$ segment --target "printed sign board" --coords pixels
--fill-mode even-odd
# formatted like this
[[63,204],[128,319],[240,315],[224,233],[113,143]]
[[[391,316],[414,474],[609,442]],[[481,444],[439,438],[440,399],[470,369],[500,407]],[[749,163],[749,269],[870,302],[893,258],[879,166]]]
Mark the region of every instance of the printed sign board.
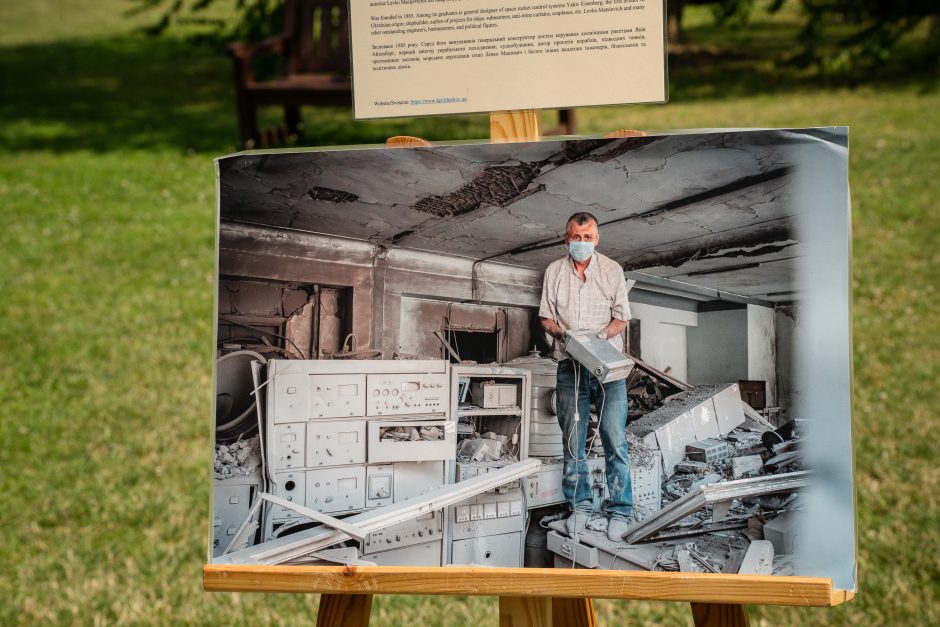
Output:
[[350,15],[355,117],[359,119],[526,109],[558,108],[631,103],[665,102],[667,93],[663,0],[470,0],[350,0]]

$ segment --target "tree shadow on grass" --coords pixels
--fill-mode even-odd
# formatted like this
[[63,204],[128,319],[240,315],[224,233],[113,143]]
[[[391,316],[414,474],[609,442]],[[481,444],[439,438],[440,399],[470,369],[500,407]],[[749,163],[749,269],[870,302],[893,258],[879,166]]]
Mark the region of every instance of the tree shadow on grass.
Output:
[[224,80],[225,59],[209,50],[197,51],[182,42],[134,37],[82,40],[0,49],[0,73],[4,98],[0,103],[0,148],[9,150],[96,151],[166,147],[200,150],[215,149],[230,143],[234,130],[231,88]]
[[[52,152],[172,149],[186,151],[221,153],[239,150],[231,62],[217,50],[170,39],[129,35],[107,39],[81,40],[0,49],[0,150],[47,150]],[[354,122],[349,108],[304,109],[307,130],[302,145],[382,142],[390,135],[417,135],[435,139],[480,136],[487,131],[485,116],[463,116]],[[262,111],[262,122],[280,123],[275,110]]]
[[[0,49],[0,150],[94,151],[171,149],[221,154],[239,149],[230,61],[216,49],[196,46],[176,39],[129,35],[104,39],[80,40]],[[777,94],[823,87],[855,86],[857,79],[849,77],[826,81],[775,63],[770,55],[762,59],[754,53],[702,47],[683,50],[670,56],[671,101],[678,102],[721,100],[758,94]],[[489,124],[485,115],[429,117],[356,122],[346,107],[308,108],[303,109],[306,128],[298,146],[380,143],[391,135],[413,135],[433,140],[487,137]],[[279,110],[262,111],[263,126],[281,123]],[[910,77],[898,76],[871,80],[883,85],[910,82]],[[545,114],[546,125],[553,124],[554,114]]]
[[[785,95],[799,92],[850,89],[865,87],[896,90],[904,89],[923,94],[936,91],[938,78],[936,64],[923,44],[905,39],[883,64],[873,67],[860,66],[845,68],[837,72],[824,72],[816,65],[802,65],[796,62],[803,48],[799,40],[800,24],[796,22],[765,16],[752,19],[745,27],[735,28],[709,23],[687,29],[686,34],[690,44],[669,45],[670,92],[673,100],[692,101],[723,100],[755,95]],[[835,55],[840,51],[839,38],[848,32],[838,31],[819,41],[822,54]]]

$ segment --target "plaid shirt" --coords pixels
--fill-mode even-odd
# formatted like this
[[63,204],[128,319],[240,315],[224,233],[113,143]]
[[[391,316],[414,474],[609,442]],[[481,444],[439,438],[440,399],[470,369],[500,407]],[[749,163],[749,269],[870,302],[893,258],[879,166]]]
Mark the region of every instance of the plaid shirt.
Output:
[[[632,317],[627,296],[628,288],[623,271],[618,263],[595,251],[585,272],[585,280],[582,281],[569,255],[550,264],[545,271],[539,313],[539,317],[552,319],[565,330],[589,329],[600,332],[614,318],[626,321]],[[553,349],[555,358],[560,360],[567,357],[562,348],[562,342],[547,334],[547,338]],[[623,351],[623,337],[619,334],[607,340],[619,350]]]

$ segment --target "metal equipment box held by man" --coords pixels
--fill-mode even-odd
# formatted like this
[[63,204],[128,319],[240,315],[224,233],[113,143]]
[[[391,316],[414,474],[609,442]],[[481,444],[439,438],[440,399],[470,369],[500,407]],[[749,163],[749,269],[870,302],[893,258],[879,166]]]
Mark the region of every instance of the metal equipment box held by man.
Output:
[[628,378],[635,365],[635,361],[627,357],[607,341],[600,339],[595,331],[584,330],[566,331],[564,343],[564,350],[571,358],[584,366],[602,383],[607,383]]

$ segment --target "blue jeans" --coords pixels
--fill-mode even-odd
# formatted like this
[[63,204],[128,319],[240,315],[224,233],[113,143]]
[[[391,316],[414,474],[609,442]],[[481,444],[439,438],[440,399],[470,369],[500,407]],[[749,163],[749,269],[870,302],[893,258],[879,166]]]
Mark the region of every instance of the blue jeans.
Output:
[[[574,511],[591,512],[593,508],[591,481],[585,451],[590,415],[590,406],[592,399],[597,409],[601,411],[599,433],[605,453],[606,475],[609,494],[607,512],[612,518],[627,519],[633,510],[629,456],[625,433],[628,406],[625,382],[621,380],[602,385],[586,368],[568,358],[558,363],[557,376],[557,404],[559,423],[563,433],[564,454],[563,491],[566,500]],[[575,421],[575,392],[576,378],[578,383],[577,401],[579,420]]]

